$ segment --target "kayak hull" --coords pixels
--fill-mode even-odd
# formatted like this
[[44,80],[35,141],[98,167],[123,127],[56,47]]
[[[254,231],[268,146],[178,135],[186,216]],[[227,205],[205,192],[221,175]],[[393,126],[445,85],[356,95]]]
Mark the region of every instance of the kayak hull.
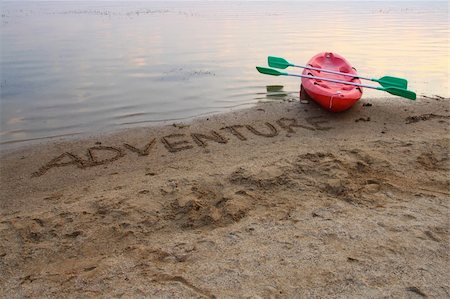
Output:
[[[317,79],[301,78],[302,86],[307,95],[325,109],[334,112],[341,112],[349,109],[362,97],[362,87],[347,85]],[[357,72],[346,59],[338,54],[329,52],[324,52],[316,55],[309,60],[307,64],[309,66],[351,74],[357,76]],[[327,73],[315,70],[304,69],[303,74],[306,75],[321,77],[361,84],[361,82],[358,78],[336,74]]]

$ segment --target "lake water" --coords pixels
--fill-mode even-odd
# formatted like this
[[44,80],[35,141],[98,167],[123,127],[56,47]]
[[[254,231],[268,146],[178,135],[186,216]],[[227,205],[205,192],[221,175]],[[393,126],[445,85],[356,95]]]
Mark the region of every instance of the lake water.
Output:
[[[136,126],[145,126],[167,120],[177,121],[203,115],[251,106],[258,102],[291,98],[298,99],[299,79],[291,77],[268,77],[255,72],[255,65],[266,65],[267,55],[280,56],[299,64],[305,64],[307,60],[318,52],[331,51],[344,55],[360,73],[372,76],[392,75],[409,79],[409,87],[420,95],[437,95],[449,97],[449,15],[447,2],[181,2],[73,2],[2,2],[1,31],[1,101],[0,143],[4,145],[14,143],[23,144],[38,139],[113,130]],[[364,97],[385,97],[393,101],[409,101],[384,93],[365,89]],[[277,98],[267,91],[267,85],[283,85],[283,93]]]

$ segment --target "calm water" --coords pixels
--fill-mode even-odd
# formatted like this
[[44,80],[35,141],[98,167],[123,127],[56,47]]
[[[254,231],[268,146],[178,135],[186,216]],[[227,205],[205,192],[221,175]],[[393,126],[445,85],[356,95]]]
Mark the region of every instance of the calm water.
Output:
[[[165,120],[177,120],[249,106],[261,101],[275,100],[265,86],[284,84],[284,97],[298,98],[299,80],[291,77],[271,77],[258,74],[254,67],[266,64],[267,55],[281,56],[302,65],[314,54],[324,51],[333,51],[346,57],[361,73],[375,76],[390,75],[409,78],[410,87],[419,94],[449,96],[449,18],[447,2],[204,2],[2,2],[1,33],[1,111],[0,144],[15,143],[23,144],[31,140],[66,135],[104,131],[149,124]],[[366,90],[365,96],[390,97],[387,93]],[[408,101],[398,98],[389,98],[398,101]]]

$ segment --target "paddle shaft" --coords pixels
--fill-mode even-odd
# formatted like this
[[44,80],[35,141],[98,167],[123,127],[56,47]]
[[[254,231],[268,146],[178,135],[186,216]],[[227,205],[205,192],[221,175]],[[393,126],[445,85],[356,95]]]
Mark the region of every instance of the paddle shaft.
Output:
[[306,66],[291,64],[291,66],[308,69],[315,70],[323,72],[335,74],[357,78],[373,81],[373,78],[366,77],[355,74],[346,73],[330,70],[319,68],[314,67],[310,66]]
[[334,79],[319,77],[307,75],[293,74],[288,73],[269,68],[256,66],[256,69],[261,73],[269,75],[278,76],[283,75],[288,76],[292,76],[326,81],[333,82],[340,84],[369,88],[378,90],[385,91],[391,94],[414,100],[416,99],[416,94],[412,91],[392,86],[388,86],[384,88],[380,87],[376,87],[371,85],[360,84],[346,81]]
[[370,88],[380,90],[385,90],[384,88],[368,85],[355,83],[341,80],[326,78],[313,76],[307,75],[299,74],[281,73],[288,76],[292,76],[305,78],[321,80],[326,81],[343,84],[348,85],[356,86],[361,87]]

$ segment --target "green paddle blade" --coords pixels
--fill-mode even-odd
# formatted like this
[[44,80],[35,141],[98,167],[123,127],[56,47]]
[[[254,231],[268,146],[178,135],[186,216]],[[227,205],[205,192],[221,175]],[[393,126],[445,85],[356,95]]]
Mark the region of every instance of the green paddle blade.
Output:
[[406,79],[389,76],[385,76],[379,79],[372,79],[372,81],[377,82],[384,87],[397,87],[403,89],[407,89],[407,86],[408,82]]
[[379,89],[379,90],[383,90],[391,94],[406,98],[411,100],[415,100],[416,98],[416,93],[413,92],[408,90],[395,87],[390,86],[392,87],[380,88]]
[[276,76],[285,75],[288,73],[281,72],[270,68],[262,67],[257,66],[256,68],[258,71],[259,72],[263,74],[271,75]]
[[272,67],[280,69],[284,69],[288,67],[293,65],[284,59],[280,57],[269,56],[268,59],[268,64],[271,68]]

